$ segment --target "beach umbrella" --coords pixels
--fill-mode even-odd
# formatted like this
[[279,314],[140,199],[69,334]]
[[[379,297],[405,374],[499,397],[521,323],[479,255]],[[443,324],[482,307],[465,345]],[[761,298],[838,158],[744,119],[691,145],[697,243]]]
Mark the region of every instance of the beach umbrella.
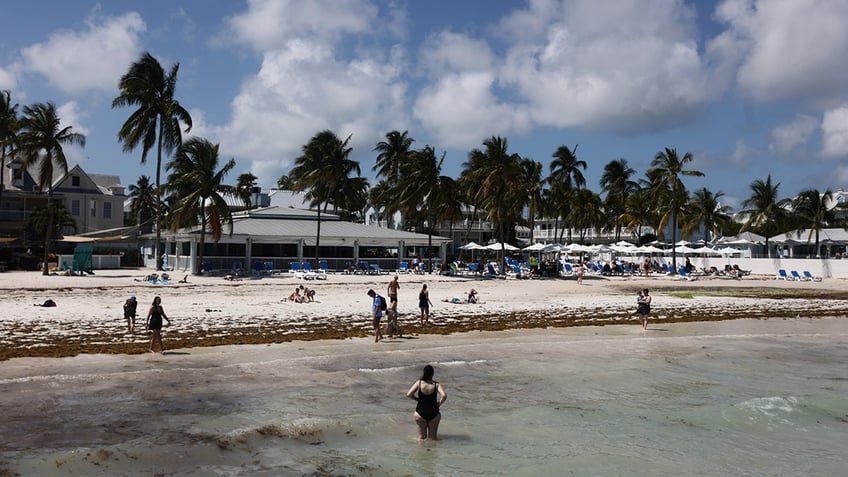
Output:
[[563,250],[565,250],[565,247],[561,244],[555,243],[554,243],[546,245],[542,250],[542,253],[557,253]]
[[485,246],[485,249],[498,251],[499,250],[504,249],[508,251],[516,251],[520,249],[514,246],[507,243],[502,245],[499,241]]
[[545,244],[540,243],[536,243],[521,249],[524,251],[541,251],[545,249],[547,245]]
[[685,245],[681,245],[674,248],[674,252],[678,254],[695,254],[700,253],[698,249],[691,248]]
[[485,249],[485,247],[476,243],[472,241],[457,248],[464,250],[476,250]]

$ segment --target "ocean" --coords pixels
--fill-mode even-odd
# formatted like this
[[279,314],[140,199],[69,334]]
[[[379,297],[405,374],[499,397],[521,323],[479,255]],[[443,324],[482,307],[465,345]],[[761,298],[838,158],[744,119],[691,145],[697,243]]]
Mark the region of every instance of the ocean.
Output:
[[[377,344],[365,339],[173,350],[163,355],[87,355],[58,359],[17,359],[0,363],[0,475],[43,476],[412,476],[603,476],[846,475],[845,440],[848,430],[848,319],[745,320],[652,325],[646,333],[637,324],[408,337]],[[412,416],[415,403],[404,395],[429,363],[449,395],[442,412],[439,441],[418,442]]]

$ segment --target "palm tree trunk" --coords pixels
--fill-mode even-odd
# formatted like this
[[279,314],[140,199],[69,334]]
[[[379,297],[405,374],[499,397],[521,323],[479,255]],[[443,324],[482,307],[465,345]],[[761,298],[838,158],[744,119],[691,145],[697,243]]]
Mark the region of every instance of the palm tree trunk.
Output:
[[322,207],[319,205],[318,209],[317,220],[317,224],[316,247],[315,253],[316,261],[316,267],[318,266],[319,260],[320,241],[321,223],[321,211]]
[[672,271],[671,275],[677,275],[676,258],[676,241],[677,221],[677,217],[676,204],[675,206],[675,210],[672,211]]
[[160,253],[161,241],[161,224],[162,212],[161,189],[161,169],[163,142],[164,118],[160,116],[158,141],[157,148],[156,186],[156,214],[154,223],[155,231],[155,250],[156,270],[159,271],[163,269],[163,260]]
[[43,269],[42,274],[45,276],[49,275],[49,264],[50,238],[53,227],[54,210],[52,202],[53,196],[53,190],[51,186],[48,192],[48,201],[47,205],[48,209],[48,218],[45,236],[43,258]]
[[199,271],[198,274],[202,274],[203,266],[202,267],[204,257],[205,239],[205,232],[207,220],[206,215],[206,211],[202,207],[201,230],[198,254],[198,263],[196,269]]

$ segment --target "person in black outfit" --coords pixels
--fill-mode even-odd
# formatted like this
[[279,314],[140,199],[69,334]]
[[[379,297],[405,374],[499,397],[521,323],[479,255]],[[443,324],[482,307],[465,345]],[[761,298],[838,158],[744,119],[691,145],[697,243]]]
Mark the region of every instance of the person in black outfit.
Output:
[[440,410],[440,406],[445,402],[447,397],[443,385],[433,380],[434,370],[430,364],[424,367],[422,378],[416,381],[405,395],[409,398],[417,401],[416,410],[414,414],[414,419],[418,427],[418,437],[422,440],[429,439],[434,440],[438,440],[437,433],[441,417]]
[[164,352],[164,348],[161,336],[161,330],[163,326],[163,318],[168,324],[169,327],[171,323],[168,317],[167,317],[161,304],[161,298],[156,295],[149,310],[146,322],[147,328],[152,331],[152,334],[150,344],[150,352],[154,352],[154,344],[158,342],[159,346],[160,352]]

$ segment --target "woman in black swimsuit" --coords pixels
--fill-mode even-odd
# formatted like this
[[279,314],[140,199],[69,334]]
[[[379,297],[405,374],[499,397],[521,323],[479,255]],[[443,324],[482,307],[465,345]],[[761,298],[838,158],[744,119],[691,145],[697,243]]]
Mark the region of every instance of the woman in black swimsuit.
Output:
[[153,332],[150,343],[150,351],[154,353],[154,344],[158,341],[160,352],[164,352],[164,348],[161,336],[161,330],[163,326],[163,317],[170,327],[170,321],[166,315],[162,306],[160,297],[156,295],[149,310],[146,322],[147,328]]
[[434,370],[430,364],[424,367],[422,378],[412,385],[406,396],[418,402],[414,415],[414,419],[418,427],[419,439],[424,440],[425,439],[438,440],[437,433],[441,417],[439,409],[441,405],[445,402],[447,397],[443,385],[433,380]]

